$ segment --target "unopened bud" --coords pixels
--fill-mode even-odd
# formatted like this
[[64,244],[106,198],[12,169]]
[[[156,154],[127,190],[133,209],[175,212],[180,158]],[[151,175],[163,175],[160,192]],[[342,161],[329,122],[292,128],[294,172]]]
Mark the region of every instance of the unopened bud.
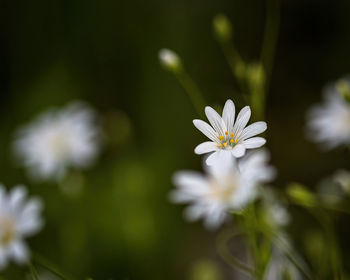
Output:
[[315,207],[317,204],[317,200],[313,194],[313,193],[309,191],[306,187],[300,184],[296,183],[293,183],[289,185],[287,189],[287,193],[289,196],[294,202],[307,207]]
[[182,68],[182,63],[179,57],[176,53],[171,50],[167,49],[161,49],[159,52],[159,59],[161,64],[167,69],[171,71],[177,71]]
[[218,15],[214,18],[213,23],[213,25],[214,31],[217,37],[221,40],[226,41],[231,39],[232,35],[232,26],[229,20],[226,16],[222,15]]
[[340,79],[336,84],[336,86],[337,90],[341,93],[344,99],[348,102],[350,102],[350,84],[348,80],[344,79]]

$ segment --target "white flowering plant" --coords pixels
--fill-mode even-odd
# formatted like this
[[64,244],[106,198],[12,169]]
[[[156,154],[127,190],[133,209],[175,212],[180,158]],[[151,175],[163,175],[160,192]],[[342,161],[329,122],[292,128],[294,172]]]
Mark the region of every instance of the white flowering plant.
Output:
[[[193,125],[210,140],[195,146],[194,154],[203,155],[203,167],[205,174],[194,171],[179,171],[174,174],[173,181],[175,188],[170,194],[170,200],[174,203],[184,203],[188,205],[184,213],[185,219],[189,221],[203,220],[205,228],[218,231],[217,250],[223,260],[250,279],[345,279],[342,255],[333,220],[334,216],[349,213],[348,200],[350,181],[349,171],[341,170],[320,185],[318,193],[314,193],[309,188],[298,183],[290,183],[283,191],[267,185],[276,177],[276,169],[268,164],[270,157],[268,150],[262,147],[266,142],[266,137],[261,136],[269,126],[264,120],[265,102],[268,91],[278,26],[266,31],[271,41],[265,43],[260,61],[248,64],[241,58],[232,41],[232,25],[226,16],[218,15],[213,24],[216,37],[221,45],[239,87],[244,94],[240,97],[251,105],[244,106],[236,116],[237,105],[230,98],[224,103],[221,115],[210,106],[204,106],[204,99],[198,87],[185,69],[184,61],[174,52],[164,48],[158,55],[163,66],[172,72],[183,86],[199,115],[203,116],[199,109],[204,111],[209,124],[201,119],[193,119]],[[325,91],[325,100],[323,104],[313,106],[308,113],[307,126],[307,137],[328,149],[344,146],[350,147],[350,82],[348,76],[327,87]],[[288,211],[288,207],[301,207],[318,222],[328,243],[321,245],[330,254],[315,256],[302,256],[304,252],[293,247],[293,239],[287,228],[296,220]],[[234,255],[228,244],[238,236],[244,236],[248,253],[244,261]],[[314,248],[305,245],[306,250],[314,253]],[[258,121],[248,124],[251,117]],[[273,16],[278,18],[278,7]],[[322,258],[323,264],[315,260]]]

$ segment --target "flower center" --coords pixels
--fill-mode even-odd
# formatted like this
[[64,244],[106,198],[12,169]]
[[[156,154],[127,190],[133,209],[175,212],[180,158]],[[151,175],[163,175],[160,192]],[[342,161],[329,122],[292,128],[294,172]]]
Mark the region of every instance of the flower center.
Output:
[[56,134],[51,137],[49,145],[50,145],[51,151],[59,157],[65,157],[68,153],[69,155],[69,147],[66,140],[64,136],[60,134]]
[[221,134],[218,138],[220,142],[218,145],[219,148],[224,149],[231,149],[237,144],[238,140],[234,133],[230,133],[227,131],[226,131],[224,136],[222,135]]
[[227,178],[223,180],[225,181],[220,182],[216,180],[213,180],[211,184],[211,189],[209,194],[210,198],[222,202],[220,203],[225,203],[229,201],[237,190],[237,184],[236,177],[231,174],[232,175]]
[[15,237],[15,230],[13,221],[8,218],[2,217],[0,217],[0,245],[7,245],[11,243],[11,242]]

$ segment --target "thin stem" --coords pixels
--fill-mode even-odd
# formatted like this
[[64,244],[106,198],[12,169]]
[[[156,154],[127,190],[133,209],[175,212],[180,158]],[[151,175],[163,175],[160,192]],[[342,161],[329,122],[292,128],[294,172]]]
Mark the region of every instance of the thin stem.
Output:
[[264,66],[266,75],[265,92],[269,91],[269,87],[275,54],[276,44],[277,46],[278,37],[280,22],[280,0],[267,0],[266,5],[266,16],[264,36],[261,54],[261,61]]
[[243,60],[236,49],[235,49],[233,44],[231,41],[227,40],[220,40],[220,45],[230,67],[233,77],[237,80],[239,87],[242,92],[243,93],[247,92],[247,88],[245,82],[245,74],[246,68],[245,64]]
[[336,234],[334,230],[334,224],[328,214],[323,211],[314,211],[310,209],[311,214],[313,215],[323,228],[329,245],[329,252],[330,261],[333,272],[333,279],[338,280],[342,280],[343,278],[341,255],[337,239]]
[[306,278],[311,280],[312,278],[310,273],[305,264],[296,254],[285,240],[281,238],[275,233],[269,229],[265,227],[260,227],[260,231],[274,244],[282,251],[295,266],[299,271],[303,273]]
[[39,280],[39,277],[37,272],[34,266],[30,261],[28,264],[29,270],[33,280]]
[[228,244],[229,241],[233,238],[240,235],[240,233],[231,229],[230,230],[226,230],[220,233],[218,237],[217,236],[217,241],[216,243],[218,252],[223,260],[230,265],[235,268],[251,276],[253,276],[255,272],[254,273],[254,269],[245,264],[239,260],[234,256],[232,254],[229,249]]
[[248,210],[246,220],[247,224],[246,225],[246,229],[248,237],[249,238],[253,248],[253,254],[254,256],[256,269],[255,270],[255,276],[257,280],[263,279],[264,273],[264,265],[262,259],[261,250],[259,244],[259,233],[257,230],[258,226],[256,216],[254,203],[253,202]]
[[37,254],[34,254],[33,258],[36,263],[42,267],[46,269],[54,274],[64,280],[74,280],[74,278],[63,273],[62,272],[56,265],[52,264],[52,263],[41,256]]
[[191,101],[195,108],[197,113],[203,118],[204,116],[203,110],[205,105],[204,99],[198,87],[192,79],[183,68],[181,70],[174,72],[174,74],[189,96],[191,100]]

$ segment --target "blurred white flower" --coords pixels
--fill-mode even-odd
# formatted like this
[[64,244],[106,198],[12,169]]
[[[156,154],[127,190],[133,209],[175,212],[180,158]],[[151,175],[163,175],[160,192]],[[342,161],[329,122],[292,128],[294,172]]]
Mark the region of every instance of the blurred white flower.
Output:
[[268,224],[274,228],[278,230],[280,228],[289,224],[291,219],[291,217],[287,209],[285,204],[277,198],[275,193],[274,193],[272,189],[265,187],[262,194],[263,202],[264,216]]
[[68,167],[85,168],[91,165],[95,159],[99,150],[99,131],[94,122],[96,117],[93,111],[83,103],[79,102],[73,102],[61,110],[53,109],[43,113],[36,118],[33,122],[19,130],[14,141],[14,151],[21,163],[26,167],[33,178],[44,179],[63,179]]
[[[307,132],[310,139],[316,142],[322,143],[324,147],[329,148],[334,148],[334,147],[350,143],[350,103],[345,100],[344,97],[337,87],[334,84],[327,87],[324,92],[324,103],[315,105],[309,110],[308,115]],[[350,85],[349,79],[346,84]]]
[[23,264],[28,261],[30,254],[29,250],[23,239],[35,234],[42,228],[43,222],[40,216],[42,208],[42,204],[40,200],[33,198],[26,200],[27,192],[26,188],[23,186],[14,187],[7,195],[4,186],[0,185],[0,269],[4,269],[11,259],[19,264]]
[[222,117],[212,108],[208,106],[205,109],[205,113],[211,125],[211,126],[205,122],[197,119],[193,120],[194,126],[211,140],[200,144],[195,149],[195,154],[203,154],[213,152],[207,159],[206,163],[211,166],[217,159],[225,157],[231,157],[232,154],[235,158],[243,157],[247,149],[258,148],[265,144],[266,140],[261,137],[252,137],[265,131],[267,127],[266,123],[262,121],[256,122],[246,127],[251,115],[251,111],[249,106],[244,107],[239,113],[235,122],[235,106],[232,100],[227,100],[223,110]]
[[256,151],[251,153],[237,163],[233,160],[216,161],[212,166],[205,166],[208,175],[203,175],[199,173],[190,171],[185,171],[177,172],[174,176],[173,181],[177,188],[177,190],[171,192],[170,197],[173,202],[178,203],[192,203],[186,210],[185,213],[186,218],[191,221],[203,218],[207,228],[216,228],[224,221],[227,216],[227,211],[241,211],[250,202],[255,199],[258,185],[272,179],[275,173],[274,169],[267,165],[268,155],[266,151]]

